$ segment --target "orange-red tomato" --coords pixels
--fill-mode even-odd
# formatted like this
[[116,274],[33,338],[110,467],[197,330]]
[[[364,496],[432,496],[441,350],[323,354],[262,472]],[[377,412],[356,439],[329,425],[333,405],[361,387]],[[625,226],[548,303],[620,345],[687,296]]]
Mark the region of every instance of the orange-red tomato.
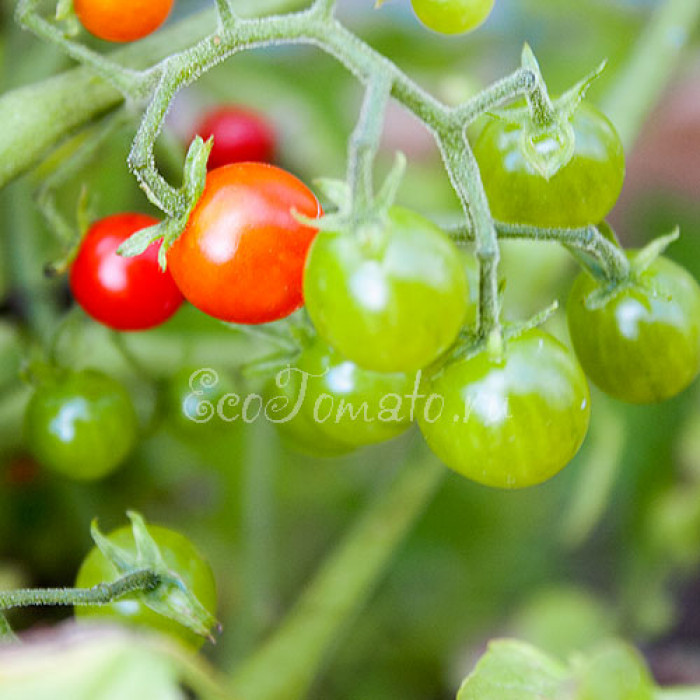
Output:
[[293,210],[308,217],[318,217],[322,212],[316,197],[300,180],[280,168],[262,163],[244,162],[229,165],[209,171],[203,194],[191,214],[185,229],[168,252],[168,267],[176,284],[188,301],[208,315],[230,322],[252,324],[274,321],[290,314],[303,304],[302,282],[305,260],[316,230],[298,222],[292,214]]
[[143,38],[156,30],[167,19],[173,4],[174,0],[74,0],[74,10],[83,26],[91,33],[99,38],[114,42],[128,42]]

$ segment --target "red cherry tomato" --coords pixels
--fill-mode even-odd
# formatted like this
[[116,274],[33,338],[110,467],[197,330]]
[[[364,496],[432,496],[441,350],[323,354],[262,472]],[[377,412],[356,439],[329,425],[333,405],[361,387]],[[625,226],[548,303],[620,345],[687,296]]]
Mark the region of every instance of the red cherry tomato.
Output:
[[74,0],[74,10],[81,23],[90,33],[99,38],[114,42],[130,42],[144,37],[156,30],[168,17],[174,0]]
[[317,231],[298,222],[292,214],[294,210],[308,217],[320,217],[321,208],[313,193],[300,181],[288,172],[267,164],[247,162],[229,165],[211,171],[207,176],[205,189],[183,232],[168,252],[168,264],[174,280],[187,300],[209,315],[229,322],[255,324],[277,320],[290,314],[302,305],[302,278],[307,252]]
[[157,258],[160,242],[154,242],[142,254],[132,257],[122,257],[116,252],[121,243],[138,230],[159,223],[155,218],[137,213],[123,213],[104,218],[94,223],[84,238],[70,272],[70,288],[78,304],[93,318],[103,324],[117,330],[143,330],[157,326],[171,317],[184,301],[168,270],[164,273],[159,267]]
[[206,114],[196,128],[194,135],[199,135],[206,141],[213,135],[214,141],[208,162],[208,168],[212,169],[233,163],[249,161],[270,162],[274,159],[275,143],[275,135],[271,126],[263,117],[252,111],[236,106],[224,106]]

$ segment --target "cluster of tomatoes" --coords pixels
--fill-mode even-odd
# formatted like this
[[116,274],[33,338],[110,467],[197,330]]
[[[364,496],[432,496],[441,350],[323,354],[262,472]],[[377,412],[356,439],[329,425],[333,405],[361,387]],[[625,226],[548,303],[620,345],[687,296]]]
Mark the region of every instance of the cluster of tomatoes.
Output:
[[[96,320],[122,332],[152,328],[166,321],[185,299],[211,317],[239,324],[259,324],[286,318],[303,305],[315,328],[291,362],[294,369],[269,381],[273,420],[289,445],[305,453],[332,456],[395,437],[417,422],[428,444],[449,467],[480,483],[503,488],[525,487],[547,480],[570,461],[586,436],[591,402],[585,374],[606,392],[622,400],[639,403],[661,401],[678,393],[694,379],[700,365],[700,287],[686,271],[661,256],[636,269],[632,251],[630,277],[596,306],[588,302],[601,283],[585,271],[575,281],[568,306],[568,321],[575,353],[541,329],[504,333],[474,346],[463,339],[478,315],[466,274],[471,260],[435,224],[415,212],[395,206],[354,229],[326,224],[315,195],[293,175],[265,162],[237,160],[255,154],[269,159],[273,145],[267,125],[248,111],[221,109],[206,119],[200,135],[215,137],[206,186],[184,230],[167,253],[167,271],[158,266],[158,241],[137,257],[120,257],[116,250],[132,233],[156,222],[141,214],[121,214],[100,220],[86,233],[69,274],[74,299]],[[593,107],[582,105],[571,120],[577,148],[568,163],[548,180],[532,169],[521,152],[521,126],[506,119],[491,120],[481,131],[474,145],[494,217],[502,221],[541,227],[577,228],[600,221],[614,204],[622,184],[625,166],[618,137],[609,121]],[[100,478],[121,462],[136,439],[136,422],[125,393],[111,378],[60,371],[30,402],[28,425],[53,436],[38,456],[43,463],[76,476],[70,445],[72,435],[90,453],[84,478]],[[236,134],[243,134],[244,149],[236,148]]]

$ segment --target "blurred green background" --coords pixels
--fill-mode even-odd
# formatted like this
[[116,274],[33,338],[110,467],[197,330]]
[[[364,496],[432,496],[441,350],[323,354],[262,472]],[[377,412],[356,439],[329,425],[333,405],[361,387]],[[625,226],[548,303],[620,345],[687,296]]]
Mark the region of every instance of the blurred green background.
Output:
[[[642,647],[661,683],[700,683],[700,386],[697,382],[679,397],[660,406],[627,407],[594,391],[592,425],[583,450],[561,474],[539,488],[513,493],[494,492],[450,473],[369,603],[333,651],[331,663],[313,690],[312,698],[434,700],[450,698],[489,638],[514,634],[562,657],[615,633]],[[224,633],[205,653],[223,668],[244,657],[273,627],[369,497],[396,469],[420,437],[416,430],[393,442],[337,460],[312,459],[285,451],[269,424],[188,426],[172,397],[182,390],[183,368],[211,367],[249,391],[260,387],[238,371],[261,347],[189,307],[159,330],[125,336],[124,342],[147,371],[137,374],[108,332],[78,315],[62,337],[58,356],[71,367],[98,367],[127,383],[141,414],[144,438],[125,466],[106,481],[92,485],[76,484],[44,472],[29,458],[22,436],[22,410],[29,391],[19,378],[20,365],[35,354],[71,305],[65,279],[47,280],[41,269],[62,252],[32,204],[41,169],[0,191],[0,586],[68,586],[90,544],[89,521],[96,515],[105,530],[121,525],[128,507],[187,534],[210,559],[219,584]],[[532,44],[553,94],[562,91],[607,57],[609,66],[589,95],[594,102],[604,99],[656,3],[627,0],[498,0],[492,18],[475,34],[450,39],[427,32],[414,18],[406,0],[390,0],[375,11],[372,0],[340,1],[339,17],[440,99],[455,104],[515,68],[524,41]],[[347,137],[353,127],[362,91],[341,66],[312,48],[278,48],[235,56],[178,95],[159,145],[160,166],[175,183],[194,120],[207,108],[224,102],[246,105],[265,113],[279,133],[279,164],[306,179],[344,176]],[[626,245],[637,246],[679,224],[683,237],[668,252],[700,277],[700,46],[697,29],[688,51],[628,159],[628,182],[611,220]],[[397,148],[408,154],[409,168],[398,200],[434,218],[447,218],[460,211],[427,131],[406,112],[390,108],[378,168],[385,173]],[[543,244],[504,244],[505,312],[512,320],[530,315],[557,299],[564,303],[576,267],[563,251]],[[124,163],[136,121],[109,139],[86,170],[61,188],[57,200],[63,213],[72,218],[85,183],[94,218],[125,210],[150,210]],[[67,58],[13,26],[11,1],[3,1],[0,73],[3,91],[69,68]],[[13,614],[17,630],[65,617],[67,611],[42,609]],[[172,22],[204,7],[198,0],[178,0]],[[562,311],[549,322],[550,331],[566,338]],[[240,2],[241,8],[260,12],[263,4]]]

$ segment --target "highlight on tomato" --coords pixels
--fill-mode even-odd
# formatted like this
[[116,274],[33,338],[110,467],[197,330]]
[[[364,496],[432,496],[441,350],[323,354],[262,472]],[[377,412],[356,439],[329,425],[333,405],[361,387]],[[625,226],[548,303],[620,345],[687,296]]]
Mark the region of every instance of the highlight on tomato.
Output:
[[209,171],[203,194],[192,212],[183,232],[168,251],[168,267],[183,296],[206,314],[225,321],[246,324],[257,324],[277,320],[287,316],[302,306],[302,275],[309,248],[317,230],[298,222],[293,212],[316,219],[323,213],[315,195],[295,176],[277,167],[262,163],[247,162],[228,165]]
[[155,225],[159,222],[152,217],[138,213],[120,213],[95,222],[84,237],[69,273],[70,289],[77,303],[95,320],[113,329],[123,331],[145,330],[160,325],[171,317],[181,306],[183,297],[172,278],[170,272],[161,270],[158,261],[160,241],[155,241],[140,255],[129,257],[118,255],[117,250],[122,243],[138,230]]

